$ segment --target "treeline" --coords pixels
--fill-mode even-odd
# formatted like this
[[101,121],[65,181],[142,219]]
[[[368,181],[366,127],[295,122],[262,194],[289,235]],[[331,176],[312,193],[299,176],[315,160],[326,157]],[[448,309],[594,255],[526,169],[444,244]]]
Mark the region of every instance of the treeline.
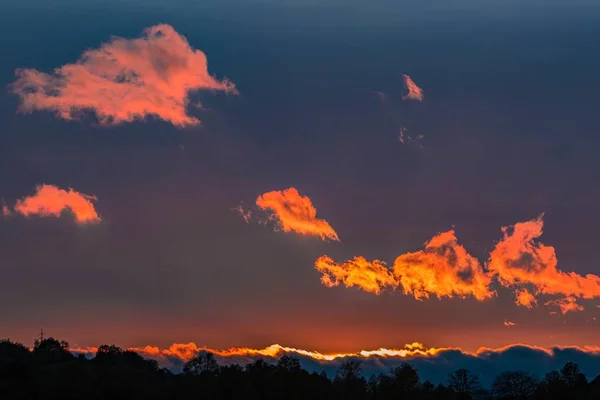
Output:
[[156,361],[147,359],[135,352],[108,345],[101,346],[94,357],[89,359],[82,355],[74,356],[68,349],[68,343],[50,338],[36,342],[33,350],[9,340],[0,340],[0,400],[23,399],[86,399],[134,400],[138,399],[183,400],[316,400],[320,399],[343,400],[468,400],[473,399],[600,400],[600,376],[589,382],[575,363],[567,363],[561,370],[547,373],[541,381],[524,372],[512,371],[500,373],[489,390],[482,389],[476,374],[462,368],[451,373],[446,383],[437,385],[421,380],[417,370],[405,363],[385,373],[365,379],[361,374],[360,361],[349,360],[341,364],[333,380],[323,372],[309,372],[302,368],[297,358],[285,355],[273,364],[259,359],[245,366],[235,365],[219,366],[211,353],[201,353],[186,363],[182,373],[175,374],[159,366]]

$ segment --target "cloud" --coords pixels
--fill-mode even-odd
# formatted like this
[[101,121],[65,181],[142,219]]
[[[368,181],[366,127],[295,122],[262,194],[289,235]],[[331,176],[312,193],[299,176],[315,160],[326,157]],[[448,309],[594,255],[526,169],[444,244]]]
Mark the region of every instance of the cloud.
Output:
[[79,224],[94,223],[102,220],[96,211],[93,202],[98,199],[94,196],[86,195],[70,189],[66,191],[53,185],[42,184],[36,187],[36,193],[17,201],[14,207],[14,211],[26,217],[33,215],[46,216],[60,216],[62,212],[67,210],[71,212]]
[[480,301],[490,297],[494,294],[489,288],[491,278],[485,273],[477,260],[466,252],[464,247],[458,244],[454,231],[449,231],[440,234],[431,239],[425,246],[425,250],[403,254],[396,259],[391,270],[387,268],[383,262],[377,260],[369,262],[364,257],[357,257],[353,260],[341,263],[336,263],[328,257],[324,256],[318,259],[315,265],[316,269],[323,273],[322,282],[327,286],[337,286],[341,281],[347,286],[358,286],[367,291],[378,293],[385,287],[402,287],[404,293],[413,295],[418,300],[434,295],[439,298],[456,296],[461,297],[473,296]]
[[407,129],[403,127],[400,128],[400,133],[398,137],[398,141],[402,144],[411,145],[415,144],[422,148],[421,142],[424,138],[424,134],[418,134],[415,136],[409,135]]
[[317,210],[313,205],[309,197],[300,195],[294,187],[280,191],[273,191],[260,195],[256,200],[256,205],[263,210],[267,210],[271,212],[270,219],[277,221],[279,228],[286,232],[293,232],[305,235],[319,236],[323,240],[327,239],[339,241],[337,234],[327,221],[316,217]]
[[490,288],[494,278],[504,287],[515,287],[516,305],[531,308],[538,303],[538,295],[553,295],[559,297],[545,302],[546,306],[557,307],[562,314],[585,309],[576,300],[600,297],[600,277],[590,274],[583,276],[573,272],[566,273],[557,269],[557,259],[554,248],[536,241],[542,234],[543,222],[542,217],[502,228],[503,237],[494,247],[485,268],[459,244],[453,230],[438,234],[425,244],[425,249],[400,255],[389,269],[384,262],[377,260],[371,261],[359,256],[344,262],[336,262],[325,255],[316,260],[315,267],[322,274],[321,281],[325,286],[332,287],[343,284],[347,287],[356,286],[366,291],[378,294],[386,288],[402,288],[404,294],[411,295],[420,300],[433,296],[440,297],[472,297],[480,301],[490,298],[497,293]]
[[506,320],[504,322],[504,326],[511,327],[516,326],[517,324],[513,322]]
[[252,212],[249,210],[245,210],[241,204],[239,205],[232,210],[235,211],[236,211],[242,218],[246,223],[249,223],[252,215]]
[[205,89],[237,93],[234,84],[225,79],[220,81],[208,74],[207,59],[202,51],[193,49],[185,38],[169,25],[163,24],[147,28],[142,37],[135,39],[114,37],[96,49],[86,50],[75,63],[58,67],[51,74],[32,69],[16,69],[17,80],[12,85],[12,91],[21,98],[20,111],[27,113],[37,110],[54,111],[58,117],[68,120],[76,119],[84,111],[94,112],[101,124],[115,124],[144,119],[149,116],[154,116],[179,127],[200,124],[199,120],[186,113],[189,91]]
[[328,256],[320,256],[315,263],[315,268],[322,273],[321,281],[325,286],[330,287],[338,286],[341,282],[347,287],[357,286],[366,291],[377,294],[381,293],[382,289],[388,287],[396,287],[398,283],[384,262],[377,260],[369,261],[363,257],[356,257],[352,260],[341,263],[337,263]]
[[410,76],[403,74],[404,82],[408,92],[403,98],[405,100],[411,100],[422,101],[424,98],[423,90],[414,82]]
[[[345,353],[323,353],[283,346],[276,344],[261,349],[237,348],[218,350],[197,346],[193,343],[175,344],[166,349],[150,346],[130,349],[148,358],[157,360],[162,367],[168,368],[175,372],[181,372],[184,362],[201,352],[209,352],[214,354],[219,365],[246,364],[258,359],[263,359],[268,362],[276,362],[278,358],[286,354],[298,357],[302,366],[310,371],[325,371],[331,378],[343,362],[352,359],[360,361],[362,372],[365,377],[381,373],[388,373],[391,368],[407,362],[417,369],[422,380],[431,380],[434,384],[446,383],[448,374],[460,368],[465,368],[477,374],[485,387],[489,387],[495,377],[502,371],[517,370],[527,372],[539,378],[543,378],[544,374],[553,370],[558,370],[567,362],[572,361],[577,363],[590,380],[600,373],[600,349],[596,347],[583,347],[573,346],[546,348],[524,344],[516,344],[495,348],[483,347],[474,352],[450,347],[428,348],[419,343],[406,344],[403,348],[367,350]],[[71,352],[91,355],[95,348],[72,348]]]
[[[529,286],[533,288],[535,293],[530,295],[534,297],[540,294],[562,296],[557,302],[550,302],[544,304],[558,305],[562,312],[583,310],[583,308],[575,303],[575,299],[583,298],[590,299],[600,296],[600,277],[590,274],[583,276],[573,272],[567,273],[557,269],[557,259],[554,247],[537,242],[538,238],[542,235],[543,221],[543,215],[529,221],[518,223],[511,227],[503,227],[502,231],[504,236],[491,253],[487,267],[490,272],[497,275],[499,283],[507,287],[516,287]],[[533,301],[522,291],[517,291],[517,304],[531,305]]]
[[494,292],[489,289],[491,278],[483,269],[477,259],[470,255],[462,245],[458,244],[454,230],[439,234],[426,243],[424,250],[403,254],[396,259],[393,266],[394,274],[403,288],[405,294],[412,294],[417,299],[427,298],[431,295],[435,295],[439,298],[457,296],[463,298],[470,296],[482,301],[493,296]]
[[456,296],[463,298],[471,296],[479,300],[484,300],[493,296],[494,292],[489,289],[491,276],[485,272],[479,262],[467,252],[458,242],[453,230],[438,234],[425,244],[425,250],[407,253],[397,257],[391,269],[387,268],[385,263],[379,260],[369,261],[362,257],[357,257],[349,261],[337,263],[327,256],[320,257],[315,264],[315,268],[324,275],[321,278],[322,283],[329,287],[337,286],[341,283],[348,287],[357,286],[364,290],[378,294],[387,287],[396,288],[400,286],[405,294],[414,296],[419,301],[432,295],[451,298]]
[[[563,315],[573,311],[573,312],[582,311],[584,310],[583,306],[576,303],[576,298],[572,296],[567,297],[554,300],[551,300],[545,303],[545,305],[558,307],[558,308]],[[554,311],[550,311],[551,314],[558,314]]]
[[0,215],[5,216],[10,216],[12,213],[7,205],[2,202],[2,206],[1,208]]

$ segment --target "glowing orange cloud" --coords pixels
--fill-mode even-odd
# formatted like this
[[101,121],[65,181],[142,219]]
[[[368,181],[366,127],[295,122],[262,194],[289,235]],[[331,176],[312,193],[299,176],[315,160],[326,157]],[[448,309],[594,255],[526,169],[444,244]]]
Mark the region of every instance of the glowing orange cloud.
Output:
[[[381,348],[374,350],[362,350],[357,352],[337,353],[324,353],[283,346],[276,344],[260,349],[256,349],[244,347],[238,347],[222,350],[213,349],[206,347],[200,347],[193,343],[181,344],[174,343],[167,349],[161,349],[155,346],[135,347],[126,350],[134,351],[145,357],[154,359],[163,364],[169,364],[168,359],[173,358],[183,361],[188,361],[202,351],[208,352],[217,356],[218,361],[227,363],[227,359],[238,362],[242,359],[248,362],[258,358],[278,358],[286,354],[307,357],[320,362],[325,362],[348,358],[360,358],[364,359],[375,358],[395,358],[412,359],[422,357],[433,357],[448,352],[459,352],[465,355],[485,358],[495,354],[499,354],[514,348],[524,348],[545,353],[552,357],[556,350],[573,350],[595,355],[600,354],[600,348],[592,346],[558,346],[550,348],[518,343],[495,348],[481,347],[473,352],[454,347],[427,348],[420,343],[416,342],[411,344],[407,344],[402,348],[387,349]],[[91,355],[95,354],[99,350],[95,347],[78,348],[73,347],[69,351]]]
[[27,113],[36,110],[54,111],[58,117],[68,120],[75,119],[83,111],[93,111],[101,124],[116,124],[154,116],[178,126],[195,125],[201,121],[185,113],[190,91],[204,89],[237,93],[234,84],[227,80],[219,81],[208,74],[206,54],[192,48],[185,38],[169,25],[162,24],[147,28],[142,37],[135,39],[113,37],[99,48],[85,51],[76,63],[61,66],[50,73],[45,73],[32,69],[17,69],[16,74],[18,79],[12,86],[12,91],[21,98],[20,110]]
[[[563,312],[579,310],[583,308],[575,303],[575,298],[582,298],[589,299],[600,296],[600,277],[590,274],[582,276],[573,272],[566,273],[557,269],[557,259],[554,248],[535,241],[542,235],[543,221],[543,215],[536,219],[518,223],[511,227],[502,227],[504,238],[497,244],[492,252],[487,266],[490,272],[497,275],[500,283],[507,287],[529,285],[535,288],[536,294],[558,295],[564,297],[558,304]],[[533,300],[524,300],[528,297],[522,291],[518,293],[517,303],[523,305],[532,304]]]
[[315,268],[322,273],[321,282],[326,286],[331,287],[338,286],[341,282],[347,287],[357,286],[366,291],[379,294],[384,287],[396,287],[398,283],[387,267],[384,262],[377,260],[369,261],[363,257],[356,257],[352,260],[340,263],[336,263],[331,257],[321,256],[315,263]]
[[459,244],[454,231],[450,230],[439,234],[426,243],[424,250],[401,255],[394,261],[393,272],[403,289],[405,294],[412,294],[417,299],[428,298],[431,293],[439,298],[457,296],[463,298],[471,295],[480,301],[494,296],[494,292],[489,289],[491,278],[482,268],[478,260],[469,254],[464,247]]
[[526,289],[516,290],[516,299],[515,304],[530,308],[534,307],[532,306],[538,303],[534,295]]
[[405,100],[410,100],[423,101],[424,95],[422,89],[412,80],[410,76],[403,74],[404,82],[408,92],[403,98]]
[[271,219],[278,221],[279,227],[285,232],[293,232],[305,235],[311,235],[318,236],[324,240],[327,238],[331,240],[340,241],[337,234],[327,221],[320,219],[316,217],[317,210],[307,196],[301,196],[297,190],[293,187],[282,191],[272,191],[259,196],[256,200],[256,205],[262,209],[272,211]]
[[63,211],[70,210],[73,214],[77,222],[81,224],[99,222],[101,219],[97,213],[92,202],[98,199],[94,196],[86,195],[70,189],[66,191],[55,186],[44,184],[36,187],[36,192],[34,195],[18,200],[14,208],[14,211],[26,217],[32,215],[49,216],[53,215],[58,217]]
[[392,269],[387,268],[384,262],[376,260],[369,261],[362,257],[357,257],[349,261],[337,263],[327,256],[320,257],[315,264],[315,268],[323,274],[321,278],[322,283],[329,287],[337,286],[341,283],[348,287],[357,286],[367,291],[379,294],[381,290],[387,287],[402,287],[404,293],[412,295],[418,300],[434,295],[440,298],[457,296],[463,298],[471,295],[480,301],[494,296],[494,292],[488,288],[492,277],[484,271],[478,261],[466,251],[464,247],[458,244],[454,231],[447,231],[436,236],[426,243],[424,250],[403,254],[396,259]]
[[504,322],[504,326],[511,327],[515,326],[516,324],[516,323],[506,320]]
[[[201,351],[209,352],[221,357],[270,357],[275,358],[290,353],[308,357],[322,361],[331,361],[338,358],[353,357],[359,357],[366,358],[375,356],[394,357],[432,356],[444,350],[449,350],[455,348],[426,348],[420,343],[416,342],[399,349],[390,349],[382,348],[375,350],[364,350],[352,353],[323,353],[283,346],[276,344],[260,349],[256,349],[244,347],[234,347],[229,349],[221,350],[213,349],[205,347],[199,347],[193,342],[186,344],[180,344],[174,343],[167,349],[160,350],[158,347],[150,346],[128,348],[145,356],[155,358],[170,356],[176,357],[186,361],[192,358]],[[72,349],[70,350],[81,352],[87,349]]]

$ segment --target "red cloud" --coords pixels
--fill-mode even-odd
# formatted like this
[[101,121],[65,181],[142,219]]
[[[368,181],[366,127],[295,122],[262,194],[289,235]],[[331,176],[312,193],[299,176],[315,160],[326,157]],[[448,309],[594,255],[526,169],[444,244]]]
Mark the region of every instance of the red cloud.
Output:
[[505,320],[504,322],[504,326],[511,327],[516,326],[514,325],[518,325],[517,324],[508,320]]
[[13,92],[21,97],[20,111],[27,112],[38,110],[54,111],[58,117],[69,120],[74,119],[83,111],[93,111],[102,124],[116,124],[154,116],[178,126],[193,125],[201,122],[186,113],[189,91],[202,89],[217,90],[236,93],[234,84],[227,80],[219,81],[208,74],[206,57],[203,52],[193,49],[184,37],[176,32],[170,25],[161,24],[147,28],[142,37],[135,39],[113,37],[99,48],[85,51],[77,62],[57,68],[50,74],[31,69],[17,69],[16,74],[18,79],[12,86]]
[[256,205],[264,210],[268,210],[272,212],[271,218],[277,221],[284,232],[295,232],[301,234],[319,236],[323,240],[327,238],[332,240],[339,241],[337,234],[327,221],[316,217],[316,209],[312,204],[311,200],[306,196],[301,196],[295,188],[290,188],[282,191],[272,191],[259,196],[256,200]]
[[37,187],[34,195],[29,196],[17,201],[14,211],[25,216],[35,215],[48,216],[59,216],[64,210],[70,210],[73,214],[77,222],[81,224],[99,222],[101,219],[94,208],[93,201],[98,199],[94,196],[86,195],[70,189],[66,191],[55,186],[43,184]]
[[403,98],[405,100],[411,100],[422,101],[424,98],[423,90],[412,80],[410,76],[403,74],[404,82],[408,92]]

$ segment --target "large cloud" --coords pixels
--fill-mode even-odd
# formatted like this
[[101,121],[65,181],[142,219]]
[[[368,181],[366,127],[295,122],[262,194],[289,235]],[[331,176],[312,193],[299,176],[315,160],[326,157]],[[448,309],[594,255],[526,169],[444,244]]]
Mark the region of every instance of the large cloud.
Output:
[[404,82],[408,92],[403,98],[405,100],[411,100],[422,101],[424,98],[423,90],[414,82],[410,76],[403,74]]
[[[393,367],[407,361],[417,369],[422,379],[430,380],[435,383],[445,383],[450,372],[460,368],[467,368],[479,376],[483,385],[489,386],[496,375],[503,371],[516,370],[528,372],[540,378],[547,372],[560,369],[565,363],[570,361],[578,363],[584,373],[591,379],[600,373],[600,349],[591,347],[563,347],[545,348],[523,344],[518,344],[495,348],[481,348],[474,352],[470,352],[457,348],[428,348],[419,343],[408,344],[404,348],[368,350],[351,353],[343,353],[327,354],[277,345],[272,345],[262,349],[242,348],[233,348],[225,350],[217,350],[198,346],[194,343],[174,344],[165,349],[149,346],[131,349],[148,358],[157,360],[159,364],[176,372],[180,372],[184,363],[201,351],[212,352],[221,365],[236,364],[246,364],[258,359],[274,362],[285,353],[299,358],[303,367],[311,371],[326,371],[329,376],[334,376],[336,370],[345,360],[354,359],[361,361],[363,374],[367,376],[380,373],[387,373]],[[71,351],[92,355],[98,349],[94,348],[76,348]]]
[[342,283],[347,287],[351,287],[356,286],[366,291],[378,294],[386,287],[396,287],[398,283],[383,261],[376,260],[370,261],[360,256],[342,263],[337,263],[331,258],[327,256],[320,256],[315,263],[315,268],[323,274],[321,278],[322,283],[326,286],[331,287],[337,286]]
[[577,303],[577,299],[592,299],[600,296],[600,276],[590,274],[583,276],[573,272],[567,273],[557,269],[557,258],[554,248],[535,241],[542,235],[543,221],[541,217],[502,228],[503,238],[495,245],[485,268],[459,244],[453,230],[441,233],[426,243],[424,250],[404,254],[397,257],[391,269],[383,261],[371,261],[359,256],[350,261],[336,262],[327,256],[320,257],[315,264],[315,268],[322,273],[321,282],[328,287],[338,286],[341,282],[348,287],[356,286],[378,295],[385,288],[402,288],[404,293],[411,295],[420,300],[431,296],[444,297],[472,297],[478,300],[488,299],[496,293],[490,288],[494,278],[504,287],[515,287],[516,305],[531,308],[538,304],[537,295],[555,296],[543,304],[555,309],[552,314],[582,311],[584,307]]
[[[497,275],[499,282],[504,286],[521,288],[517,293],[517,304],[531,306],[535,301],[535,296],[542,294],[559,296],[559,299],[545,303],[558,306],[561,312],[578,311],[584,309],[575,302],[577,298],[591,299],[600,296],[600,276],[589,274],[583,276],[573,272],[568,273],[557,269],[558,262],[554,247],[545,245],[536,240],[542,235],[543,223],[542,216],[532,220],[518,223],[511,227],[502,227],[504,237],[495,247],[491,254],[487,266],[490,272]],[[532,288],[534,293],[522,291],[523,286]]]
[[305,235],[319,236],[323,240],[327,239],[339,241],[338,235],[328,222],[316,216],[317,211],[308,196],[301,196],[296,188],[292,187],[281,191],[273,191],[262,194],[256,200],[256,205],[262,209],[267,210],[271,212],[270,218],[277,221],[279,228],[286,232],[293,232]]
[[101,218],[96,211],[93,202],[98,199],[94,196],[86,195],[69,188],[69,190],[64,190],[52,185],[43,184],[36,187],[36,193],[26,197],[17,201],[14,207],[14,212],[27,217],[32,215],[47,216],[60,216],[62,212],[67,211],[71,212],[79,224],[100,222]]
[[58,117],[69,120],[76,118],[84,111],[93,111],[101,124],[116,124],[154,116],[178,126],[199,124],[199,120],[187,114],[188,93],[194,90],[207,89],[235,93],[235,86],[227,80],[219,81],[208,74],[206,57],[203,52],[192,48],[185,38],[168,25],[163,24],[147,28],[142,37],[136,39],[112,38],[98,49],[86,50],[75,63],[56,68],[51,74],[32,69],[17,69],[16,74],[18,79],[12,86],[12,91],[21,97],[20,111],[27,112],[38,110],[54,111]]
[[462,245],[458,244],[455,232],[451,230],[440,234],[431,239],[425,246],[424,250],[400,255],[393,264],[393,271],[405,293],[414,295],[416,299],[427,298],[431,295],[439,297],[463,297],[472,296],[479,300],[489,298],[494,294],[489,288],[491,278],[482,268],[477,259],[470,255]]
[[404,293],[412,295],[419,300],[433,295],[439,298],[446,297],[463,297],[472,296],[480,301],[489,298],[494,294],[489,288],[491,277],[483,269],[479,262],[464,249],[458,242],[453,230],[439,234],[426,243],[424,250],[404,254],[397,257],[391,269],[387,268],[383,262],[377,260],[369,261],[362,257],[357,257],[350,261],[337,263],[327,256],[320,257],[315,264],[315,268],[323,274],[321,280],[327,286],[332,287],[343,283],[348,287],[357,286],[365,290],[378,294],[386,287],[401,287]]

